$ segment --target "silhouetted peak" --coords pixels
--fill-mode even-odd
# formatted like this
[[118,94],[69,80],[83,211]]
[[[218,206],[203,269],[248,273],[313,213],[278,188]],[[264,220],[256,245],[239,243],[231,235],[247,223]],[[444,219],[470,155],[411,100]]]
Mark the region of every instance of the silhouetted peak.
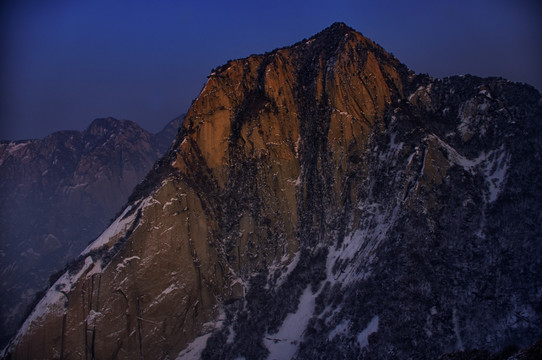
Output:
[[120,121],[116,119],[111,117],[106,117],[108,118],[98,118],[93,121],[92,122],[87,129],[88,132],[93,133],[97,131],[101,131],[110,129],[118,126],[119,122]]
[[345,24],[346,23],[340,22],[335,22],[329,27],[323,30],[322,32],[326,32],[335,33],[343,35],[346,33],[351,32],[356,32],[356,31]]
[[111,124],[119,122],[120,121],[112,117],[107,117],[105,118],[98,118],[93,121],[90,126],[94,125],[94,124],[98,125]]
[[128,120],[118,120],[112,117],[105,118],[99,118],[94,120],[84,132],[89,135],[102,136],[113,131],[116,132],[120,131],[122,129],[126,129],[131,128],[136,130],[140,130],[144,131],[140,126],[132,121]]
[[310,38],[309,41],[314,40],[322,41],[327,42],[335,42],[338,40],[342,39],[346,36],[350,34],[362,35],[360,33],[345,24],[341,22],[336,22]]

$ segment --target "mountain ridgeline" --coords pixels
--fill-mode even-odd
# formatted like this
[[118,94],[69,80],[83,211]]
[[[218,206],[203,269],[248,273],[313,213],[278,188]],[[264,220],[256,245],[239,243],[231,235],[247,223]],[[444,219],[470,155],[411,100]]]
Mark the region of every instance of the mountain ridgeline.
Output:
[[4,347],[24,318],[24,313],[37,292],[47,287],[49,278],[54,271],[58,271],[70,260],[78,256],[91,239],[95,239],[106,227],[128,198],[133,189],[146,175],[157,159],[167,151],[175,137],[182,118],[173,119],[160,133],[150,134],[133,122],[105,118],[96,120],[84,131],[63,131],[52,134],[43,139],[0,142],[0,264],[1,282],[0,342]]
[[534,88],[497,78],[483,79],[471,76],[436,79],[414,73],[378,45],[339,22],[307,40],[266,54],[233,61],[214,70],[188,113],[173,145],[133,194],[122,213],[104,233],[83,252],[75,266],[60,277],[30,315],[4,353],[12,358],[211,359],[434,359],[450,352],[477,349],[497,352],[509,346],[528,347],[542,337],[542,201],[542,97]]

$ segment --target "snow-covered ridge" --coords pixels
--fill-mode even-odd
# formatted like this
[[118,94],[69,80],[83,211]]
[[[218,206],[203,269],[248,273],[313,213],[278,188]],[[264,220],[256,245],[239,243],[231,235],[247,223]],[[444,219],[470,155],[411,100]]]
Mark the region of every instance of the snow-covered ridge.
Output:
[[135,219],[136,211],[133,211],[129,217],[125,215],[133,208],[130,204],[117,219],[95,240],[82,252],[82,256],[102,247],[108,243],[113,238],[123,231],[125,231],[127,228],[133,221]]
[[483,174],[488,185],[489,191],[486,195],[486,199],[488,203],[494,202],[498,197],[504,185],[505,180],[510,161],[511,156],[505,149],[504,145],[497,149],[486,152],[482,152],[476,159],[470,159],[460,154],[455,149],[435,135],[430,136],[437,140],[440,146],[446,150],[448,154],[448,158],[451,163],[462,167],[466,170],[472,173],[477,171]]
[[95,240],[84,250],[81,255],[85,255],[102,247],[109,244],[117,239],[121,233],[124,233],[130,229],[133,225],[138,213],[156,201],[150,196],[149,196],[136,205],[129,205],[115,221]]

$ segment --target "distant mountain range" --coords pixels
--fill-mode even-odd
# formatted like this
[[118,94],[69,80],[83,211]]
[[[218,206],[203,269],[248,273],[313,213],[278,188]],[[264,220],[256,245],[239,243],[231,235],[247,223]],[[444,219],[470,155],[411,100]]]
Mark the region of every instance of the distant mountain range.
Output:
[[[58,278],[31,313],[3,353],[12,359],[44,358],[129,359],[383,359],[540,359],[542,318],[542,98],[535,88],[497,78],[458,76],[442,79],[416,74],[380,46],[339,22],[308,39],[281,49],[229,62],[215,69],[191,107],[172,146],[137,187],[117,218]],[[104,184],[101,192],[110,191],[111,184]]]
[[38,140],[0,142],[0,291],[1,297],[0,334],[4,345],[19,325],[26,309],[38,291],[45,288],[52,273],[63,268],[67,261],[77,256],[91,240],[95,239],[106,227],[128,198],[135,185],[143,179],[158,158],[168,149],[176,135],[182,118],[177,118],[168,123],[162,131],[156,134],[149,133],[133,122],[107,118],[95,120],[85,131],[61,131]]

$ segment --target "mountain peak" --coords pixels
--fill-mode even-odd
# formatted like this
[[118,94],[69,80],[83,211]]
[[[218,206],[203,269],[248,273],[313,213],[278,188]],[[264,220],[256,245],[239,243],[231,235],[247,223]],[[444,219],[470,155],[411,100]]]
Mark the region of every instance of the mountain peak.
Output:
[[[524,154],[540,151],[539,98],[514,95],[523,88],[499,81],[492,83],[463,78],[441,81],[415,75],[378,45],[341,23],[336,23],[308,40],[264,54],[232,61],[214,71],[187,114],[174,144],[135,193],[124,211],[104,234],[86,249],[73,271],[64,274],[26,323],[10,350],[16,360],[32,354],[66,357],[79,352],[89,357],[203,358],[389,358],[390,348],[399,359],[424,354],[429,359],[459,348],[496,347],[504,343],[527,345],[525,335],[542,324],[542,312],[530,309],[541,279],[539,232],[529,221],[542,213],[534,184],[542,183],[541,161]],[[518,320],[517,309],[529,309],[526,321]],[[501,268],[494,260],[501,257],[511,260]],[[504,280],[495,282],[493,273],[502,270]]]
[[350,32],[353,32],[358,33],[354,29],[346,25],[345,23],[341,22],[336,22],[329,26],[330,27],[324,29],[321,33],[329,32],[330,33],[342,34],[343,35]]
[[338,42],[342,40],[346,37],[351,36],[361,41],[366,40],[361,33],[358,32],[344,23],[342,22],[336,22],[331,25],[318,33],[311,37],[307,42],[321,41],[325,43],[334,43]]
[[92,135],[101,135],[109,131],[118,127],[120,123],[120,121],[116,119],[111,117],[105,118],[98,118],[92,121],[85,131],[86,132]]
[[119,122],[120,121],[112,117],[107,117],[105,118],[97,118],[94,120],[92,122],[89,126],[89,128],[94,127],[109,127]]
[[[283,114],[282,119],[293,124],[299,124],[298,114],[303,120],[322,116],[322,123],[329,122],[329,114],[315,114],[313,109],[330,106],[336,111],[349,114],[357,119],[364,119],[369,125],[380,117],[392,98],[403,97],[402,79],[407,68],[373,42],[342,23],[335,23],[307,40],[261,55],[254,55],[247,58],[231,61],[212,72],[207,83],[186,116],[183,126],[193,142],[177,142],[185,147],[179,150],[179,158],[176,167],[183,172],[197,167],[189,154],[200,154],[208,167],[215,171],[214,175],[221,187],[226,183],[229,171],[220,169],[232,158],[237,142],[253,143],[258,146],[246,151],[263,151],[264,144],[271,142],[295,142],[300,124],[294,127],[291,134],[260,133],[250,130],[252,120],[271,110]],[[361,101],[355,105],[350,104],[347,98],[361,97]],[[277,128],[283,124],[273,124]]]
[[137,131],[145,131],[136,123],[132,121],[128,120],[118,120],[112,117],[108,117],[106,118],[99,118],[94,120],[88,127],[84,132],[89,135],[98,136],[103,136],[112,132],[118,132],[124,129],[134,129]]

